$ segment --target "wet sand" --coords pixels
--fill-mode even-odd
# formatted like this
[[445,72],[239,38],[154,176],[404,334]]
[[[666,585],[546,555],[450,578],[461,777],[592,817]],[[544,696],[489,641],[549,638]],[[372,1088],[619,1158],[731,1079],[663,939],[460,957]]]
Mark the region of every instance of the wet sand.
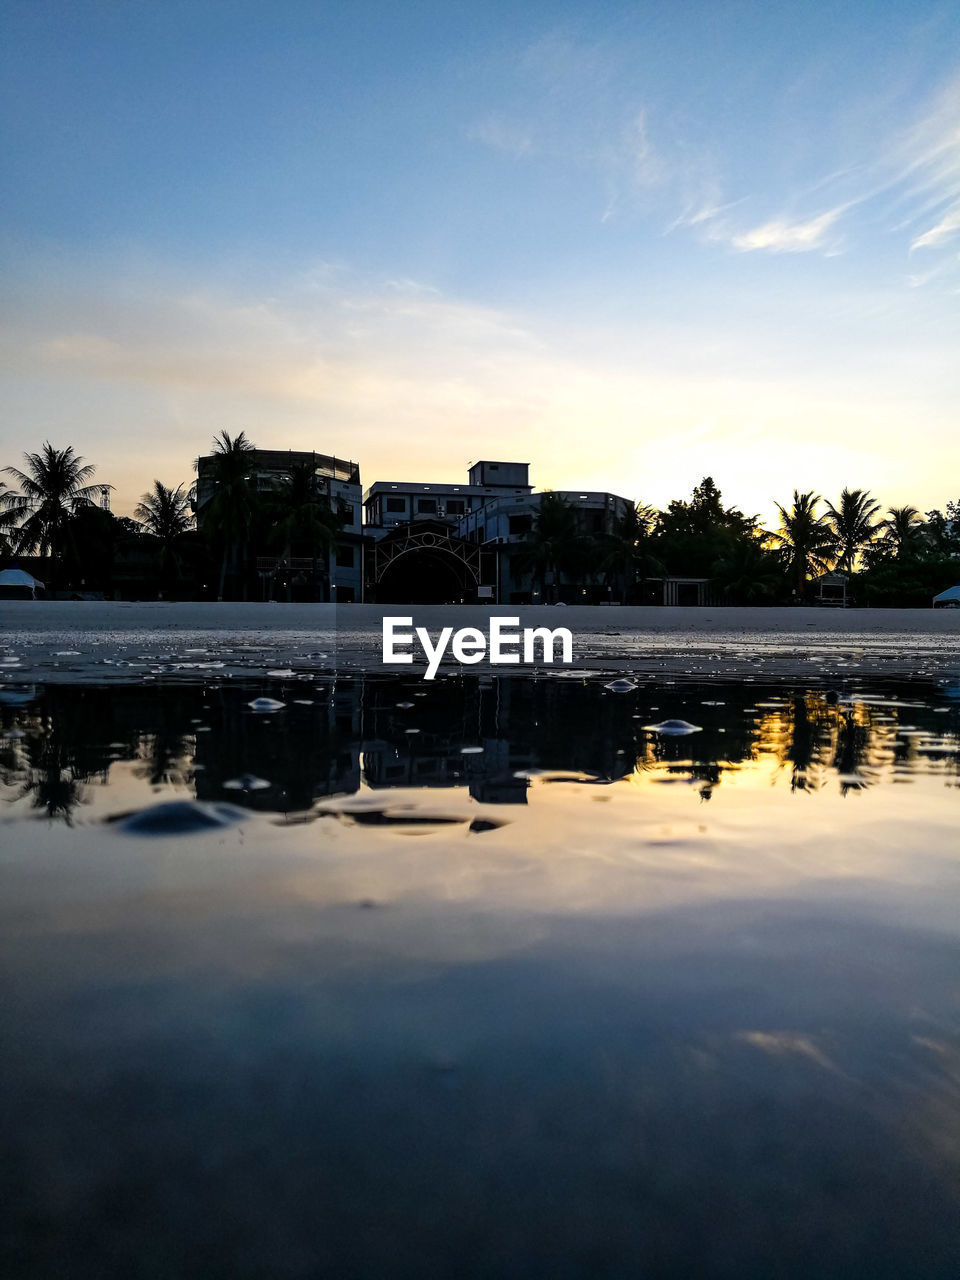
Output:
[[[849,674],[960,678],[960,610],[835,610],[808,608],[724,608],[305,605],[224,603],[4,602],[0,609],[0,647],[19,662],[0,668],[4,680],[122,680],[198,675],[198,663],[219,662],[222,675],[264,674],[277,669],[311,672],[382,669],[381,635],[383,615],[409,616],[435,634],[443,625],[486,627],[491,614],[520,618],[519,626],[567,627],[574,635],[575,669],[626,672],[638,675],[757,677],[821,676],[833,680]],[[447,657],[442,669],[456,668]]]

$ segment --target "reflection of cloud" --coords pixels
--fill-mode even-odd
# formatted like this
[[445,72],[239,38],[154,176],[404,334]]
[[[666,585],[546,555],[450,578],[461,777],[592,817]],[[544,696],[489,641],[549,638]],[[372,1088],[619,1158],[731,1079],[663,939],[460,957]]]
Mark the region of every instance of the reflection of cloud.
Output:
[[831,1072],[837,1072],[838,1068],[816,1045],[810,1037],[796,1032],[780,1031],[772,1032],[750,1031],[735,1032],[734,1038],[769,1055],[778,1056],[792,1055],[806,1058],[817,1065]]

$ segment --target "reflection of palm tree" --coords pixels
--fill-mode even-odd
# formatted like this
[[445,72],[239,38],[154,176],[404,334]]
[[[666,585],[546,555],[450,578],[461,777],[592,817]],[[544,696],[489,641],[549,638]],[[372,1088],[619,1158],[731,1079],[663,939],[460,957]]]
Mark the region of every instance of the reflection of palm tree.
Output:
[[850,490],[844,487],[838,507],[828,501],[827,521],[831,527],[837,558],[837,569],[852,573],[858,555],[870,546],[876,535],[874,518],[880,509],[880,504],[873,499],[867,490]]
[[897,556],[909,554],[919,546],[924,522],[916,508],[908,505],[901,507],[890,507],[887,516],[879,526],[882,530],[881,545]]
[[[297,464],[281,481],[275,494],[271,497],[270,508],[273,519],[273,537],[283,549],[283,557],[289,563],[294,546],[308,548],[313,561],[313,576],[315,582],[319,575],[319,564],[322,560],[325,570],[331,550],[335,547],[344,522],[343,516],[333,510],[319,483],[315,468],[309,464]],[[287,594],[289,600],[291,587],[288,573]]]
[[[533,527],[516,557],[518,565],[523,572],[530,572],[542,589],[544,603],[556,601],[560,576],[574,566],[583,547],[578,525],[576,510],[557,494],[547,492],[542,495]],[[548,592],[552,599],[547,601]]]
[[161,728],[157,732],[143,736],[138,754],[142,762],[132,769],[135,776],[146,778],[153,787],[164,785],[183,785],[190,777],[190,754],[187,735],[170,728]]
[[72,824],[72,812],[82,802],[82,786],[76,775],[68,745],[54,733],[47,732],[29,740],[25,750],[27,776],[21,788],[20,797],[30,796],[32,807],[45,811],[49,819],[61,818],[68,826]]
[[834,761],[834,766],[841,777],[841,790],[844,795],[849,790],[859,790],[868,783],[862,774],[861,770],[870,742],[870,731],[868,723],[860,722],[853,707],[845,707],[838,714],[838,728]]
[[223,553],[218,598],[223,598],[228,566],[236,574],[245,549],[257,503],[255,490],[250,482],[253,473],[255,448],[242,430],[234,439],[224,430],[220,436],[214,440],[212,477],[213,491],[203,510],[203,520],[209,529],[223,541]]
[[83,508],[106,496],[113,486],[90,482],[96,468],[76,454],[71,446],[61,450],[54,449],[47,441],[39,453],[25,454],[26,471],[9,466],[4,470],[19,483],[20,492],[3,494],[3,507],[18,522],[13,537],[16,550],[22,553],[36,550],[41,556],[51,556],[52,580],[56,581],[68,545],[71,519]]
[[190,495],[181,484],[175,490],[164,486],[159,480],[155,480],[153,490],[143,495],[134,513],[147,532],[159,541],[161,553],[161,580],[165,582],[179,573],[180,563],[177,549],[184,535],[191,527]]
[[832,533],[824,518],[815,512],[820,497],[812,492],[801,493],[795,489],[792,505],[788,510],[777,504],[780,515],[780,529],[771,536],[779,545],[782,558],[799,600],[805,593],[807,580],[812,574],[823,572],[828,568],[833,541]]
[[650,552],[649,541],[657,514],[652,507],[639,503],[630,507],[617,519],[611,532],[602,538],[601,565],[605,572],[615,577],[620,589],[620,598],[626,605],[634,602],[638,577],[662,575],[665,571],[662,565]]

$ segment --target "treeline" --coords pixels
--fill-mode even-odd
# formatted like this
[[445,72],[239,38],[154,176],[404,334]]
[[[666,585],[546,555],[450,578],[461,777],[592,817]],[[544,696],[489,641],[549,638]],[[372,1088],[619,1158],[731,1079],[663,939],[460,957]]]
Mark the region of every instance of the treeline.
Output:
[[[210,496],[198,527],[196,513],[196,483],[167,486],[157,479],[136,507],[133,519],[112,514],[107,502],[112,485],[94,481],[95,468],[68,447],[59,451],[47,442],[39,452],[24,454],[24,466],[4,468],[14,487],[0,480],[0,558],[8,560],[14,555],[55,593],[82,593],[152,599],[245,598],[251,580],[250,547],[256,545],[274,550],[278,564],[288,563],[295,550],[313,558],[315,578],[322,585],[327,577],[328,558],[343,525],[343,515],[332,510],[310,467],[295,467],[265,493],[258,491],[254,475],[255,448],[242,432],[232,439],[225,431],[213,441]],[[41,563],[30,566],[23,557],[36,557]],[[289,581],[278,584],[289,592]]]
[[[864,489],[844,489],[835,504],[815,493],[795,491],[790,504],[778,505],[778,528],[768,530],[735,507],[726,506],[713,480],[707,476],[686,500],[673,500],[662,511],[638,502],[603,528],[583,526],[584,512],[554,494],[544,493],[527,537],[511,551],[517,571],[539,586],[540,600],[561,599],[564,582],[592,587],[590,596],[635,604],[658,598],[654,588],[665,576],[710,579],[717,598],[731,604],[808,603],[818,598],[818,580],[829,571],[846,575],[848,604],[874,606],[927,606],[936,593],[960,582],[960,501],[922,514],[912,506],[886,508]],[[224,431],[213,443],[210,491],[197,529],[194,485],[166,486],[159,480],[143,495],[133,518],[113,516],[107,505],[111,485],[95,481],[95,468],[68,447],[59,451],[48,443],[3,473],[14,483],[0,482],[0,559],[39,557],[36,573],[53,592],[73,591],[139,598],[241,598],[251,580],[250,547],[271,547],[281,565],[295,555],[312,559],[314,579],[322,583],[345,516],[332,508],[309,466],[297,468],[264,493],[253,483],[254,447],[242,432],[232,438]]]
[[846,576],[847,604],[867,606],[929,606],[932,596],[960,581],[960,502],[948,502],[945,509],[921,513],[911,506],[883,508],[865,489],[844,489],[835,504],[815,493],[795,491],[789,505],[778,504],[778,528],[769,531],[735,507],[726,507],[712,478],[705,477],[688,500],[674,500],[662,511],[638,502],[603,533],[583,531],[577,509],[557,495],[544,495],[528,541],[516,551],[517,570],[531,574],[545,600],[558,599],[564,581],[602,583],[609,597],[625,603],[660,602],[656,584],[665,577],[709,578],[716,597],[727,603],[748,605],[809,603],[819,599],[819,578],[830,571]]

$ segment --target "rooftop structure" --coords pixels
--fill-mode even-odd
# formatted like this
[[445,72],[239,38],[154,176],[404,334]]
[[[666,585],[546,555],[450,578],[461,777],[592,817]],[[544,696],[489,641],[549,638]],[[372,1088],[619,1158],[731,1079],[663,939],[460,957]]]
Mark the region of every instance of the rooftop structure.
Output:
[[470,467],[466,484],[389,481],[378,481],[369,487],[364,495],[365,522],[368,532],[375,537],[398,525],[419,520],[441,520],[453,525],[469,513],[477,510],[495,498],[508,494],[521,495],[530,493],[527,463],[480,461]]

